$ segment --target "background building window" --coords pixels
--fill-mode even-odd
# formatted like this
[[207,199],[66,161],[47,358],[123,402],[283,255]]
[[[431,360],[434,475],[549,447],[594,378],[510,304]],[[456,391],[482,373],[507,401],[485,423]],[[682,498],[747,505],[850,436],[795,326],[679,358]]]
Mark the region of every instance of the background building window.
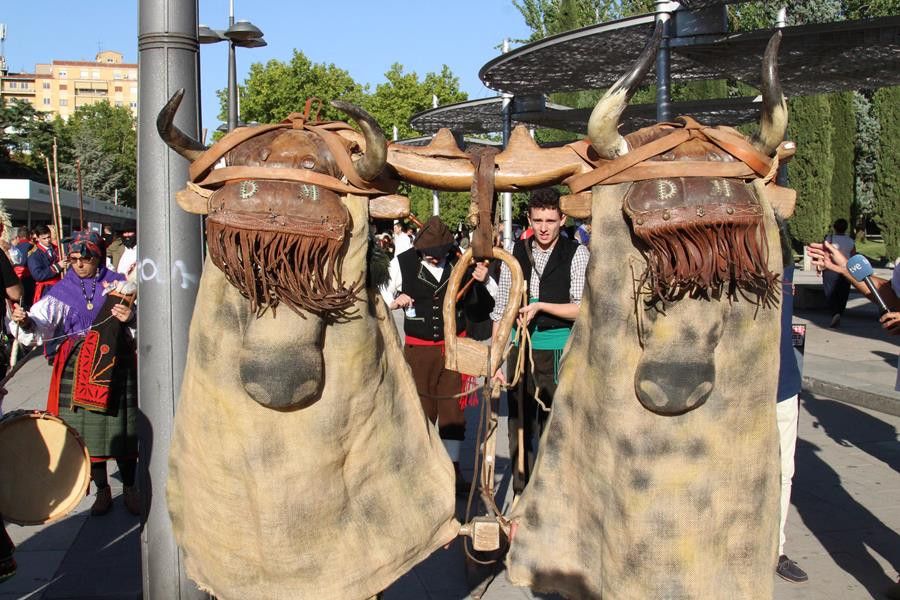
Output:
[[48,106],[51,104],[51,99],[49,98],[43,98],[43,105]]
[[50,82],[43,82],[42,85],[43,89],[50,89],[51,85],[50,86]]
[[123,102],[121,101],[115,101],[115,106],[117,107],[121,107],[123,106]]
[[9,81],[8,84],[9,89],[17,89],[18,85],[18,82],[13,81]]
[[68,88],[67,84],[60,84],[59,86],[59,90],[63,91],[68,89]]
[[92,71],[92,79],[96,79],[94,80],[100,79],[100,71]]
[[62,106],[67,106],[68,104],[68,99],[60,99],[59,101],[59,105]]
[[67,71],[63,70],[61,70],[60,72],[59,70],[58,77],[61,79],[66,79],[67,77]]
[[122,91],[122,86],[115,86],[114,89],[115,92],[117,92],[121,93]]
[[83,80],[84,79],[88,78],[88,71],[86,70],[81,70],[80,72],[80,76]]

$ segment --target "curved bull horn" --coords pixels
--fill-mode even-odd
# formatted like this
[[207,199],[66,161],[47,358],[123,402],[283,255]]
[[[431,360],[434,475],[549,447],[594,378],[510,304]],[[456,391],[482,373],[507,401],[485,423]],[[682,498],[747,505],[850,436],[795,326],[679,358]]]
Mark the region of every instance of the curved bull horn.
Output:
[[183,98],[185,90],[182,88],[177,90],[161,110],[157,118],[157,129],[160,136],[167,145],[179,154],[192,162],[207,150],[206,146],[186,134],[173,124],[173,120]]
[[365,137],[366,143],[366,153],[354,163],[355,169],[360,178],[366,181],[371,181],[378,177],[383,170],[387,162],[387,143],[381,128],[372,116],[362,109],[350,103],[336,100],[331,102],[332,106],[351,116],[359,125]]
[[653,35],[644,48],[631,70],[621,77],[598,102],[593,110],[588,123],[587,134],[592,145],[601,158],[610,159],[627,153],[627,146],[624,139],[617,131],[621,115],[654,61],[662,37],[663,23],[657,22]]
[[787,129],[788,117],[788,110],[786,101],[783,95],[778,73],[777,58],[782,34],[780,30],[770,38],[765,52],[761,77],[761,88],[763,105],[758,133],[752,139],[754,146],[770,157],[775,151],[784,138]]

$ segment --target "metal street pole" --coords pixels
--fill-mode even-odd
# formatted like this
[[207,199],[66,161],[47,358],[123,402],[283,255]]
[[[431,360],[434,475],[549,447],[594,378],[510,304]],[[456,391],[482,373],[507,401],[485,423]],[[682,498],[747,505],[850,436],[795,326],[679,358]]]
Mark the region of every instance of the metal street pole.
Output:
[[[437,191],[433,189],[432,193],[433,207],[432,214],[436,216],[440,215],[440,208],[439,195]],[[437,96],[434,93],[432,96],[432,107],[436,109],[439,105],[439,101]]]
[[[236,68],[235,44],[232,40],[228,40],[229,49],[228,54],[228,129],[229,133],[237,127],[238,119]],[[229,7],[229,30],[234,24],[234,1],[230,0]]]
[[[512,193],[505,192],[501,194],[502,204],[503,234],[504,247],[509,251],[512,247],[513,242],[512,223]],[[507,147],[511,133],[511,107],[513,96],[505,93],[502,96],[502,121],[503,125],[502,136],[502,142],[504,150]],[[509,51],[509,38],[503,40],[502,51],[503,55]]]
[[139,0],[139,102],[137,192],[138,196],[139,274],[140,308],[138,322],[140,425],[140,485],[145,501],[145,519],[141,536],[143,596],[146,600],[196,600],[207,598],[186,576],[181,555],[175,543],[166,502],[165,488],[168,472],[168,453],[176,405],[186,358],[188,331],[201,272],[201,217],[182,211],[175,202],[175,194],[188,178],[188,163],[169,149],[156,132],[155,120],[160,109],[176,90],[183,87],[187,93],[175,121],[179,128],[199,138],[198,45],[198,0]]
[[678,8],[678,3],[665,0],[656,0],[656,20],[663,25],[662,40],[657,53],[656,66],[656,84],[657,122],[671,121],[671,107],[670,84],[671,80],[670,65],[670,54],[669,39],[671,32],[671,22],[672,12]]

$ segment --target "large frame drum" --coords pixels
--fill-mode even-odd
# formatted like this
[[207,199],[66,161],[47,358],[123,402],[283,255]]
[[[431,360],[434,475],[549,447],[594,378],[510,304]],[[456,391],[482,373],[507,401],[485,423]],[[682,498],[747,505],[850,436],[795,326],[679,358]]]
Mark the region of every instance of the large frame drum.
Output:
[[22,525],[32,525],[48,523],[61,519],[74,509],[86,495],[90,481],[90,459],[88,451],[79,434],[59,418],[45,412],[20,410],[9,413],[0,420],[0,513],[5,520]]

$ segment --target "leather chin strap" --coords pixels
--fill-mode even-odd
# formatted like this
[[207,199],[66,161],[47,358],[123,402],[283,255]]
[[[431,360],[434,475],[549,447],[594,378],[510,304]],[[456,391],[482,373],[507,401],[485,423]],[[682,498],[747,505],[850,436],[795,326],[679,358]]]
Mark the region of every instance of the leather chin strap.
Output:
[[[569,186],[573,195],[599,184],[607,184],[675,177],[718,177],[749,178],[765,177],[771,171],[773,159],[765,155],[742,137],[724,130],[703,126],[690,117],[679,117],[676,123],[664,123],[663,127],[671,128],[671,132],[651,142],[644,144],[613,160],[598,160],[592,154],[589,143],[585,140],[568,145],[580,156],[596,168],[592,171],[568,178],[564,183]],[[699,139],[713,144],[740,161],[731,163],[702,161],[653,161],[649,160],[677,147],[691,139]]]

